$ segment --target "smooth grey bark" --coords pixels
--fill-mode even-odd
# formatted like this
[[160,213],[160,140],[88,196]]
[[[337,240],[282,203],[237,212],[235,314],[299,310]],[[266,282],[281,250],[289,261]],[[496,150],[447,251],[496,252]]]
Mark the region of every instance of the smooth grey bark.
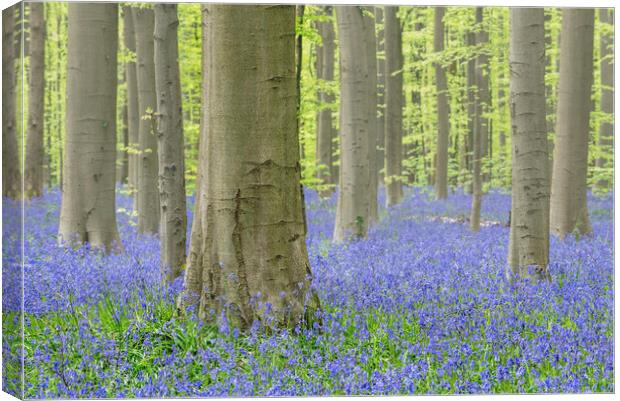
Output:
[[138,174],[138,168],[139,158],[138,154],[139,144],[139,135],[140,117],[138,99],[138,91],[136,63],[135,59],[136,53],[136,40],[133,15],[135,7],[123,6],[124,36],[124,46],[131,56],[125,63],[125,71],[127,91],[126,99],[127,117],[128,145],[130,149],[128,156],[128,185],[134,197],[134,202],[137,202]]
[[367,236],[370,212],[368,189],[371,172],[368,157],[369,138],[368,97],[368,64],[365,62],[367,47],[362,39],[364,35],[364,19],[362,7],[354,6],[336,6],[336,12],[339,41],[340,69],[340,152],[339,185],[335,227],[333,238],[336,243],[355,238],[363,238]]
[[16,10],[21,6],[13,6],[2,11],[3,24],[2,33],[2,50],[3,54],[2,71],[2,172],[2,196],[17,199],[21,194],[21,178],[16,119],[17,110],[16,97],[16,62],[22,54],[14,52],[15,34],[15,26]]
[[377,35],[376,39],[377,47],[376,51],[377,53],[377,167],[378,180],[380,184],[384,184],[385,168],[385,89],[386,85],[385,68],[385,42],[383,9],[382,6],[374,6],[375,16],[375,23],[377,27]]
[[[317,178],[324,184],[336,184],[334,177],[331,176],[332,164],[332,142],[334,134],[332,111],[331,106],[335,101],[333,92],[319,88],[318,95],[319,110],[317,114],[317,140],[316,149],[317,171]],[[334,79],[335,39],[334,21],[332,19],[317,22],[317,28],[322,40],[322,44],[317,46],[317,77],[322,83],[327,84],[331,83]],[[319,195],[324,198],[329,197],[333,191],[333,187],[328,187],[319,191]],[[333,10],[331,6],[324,6],[324,14],[331,18],[333,16]]]
[[44,74],[45,62],[45,34],[44,3],[30,2],[30,24],[29,68],[30,72],[29,78],[28,117],[26,151],[24,178],[24,187],[25,196],[29,198],[41,196],[43,192],[44,177],[43,173],[44,161],[44,145],[43,141],[44,121],[45,78]]
[[385,165],[386,203],[388,207],[400,203],[403,196],[402,184],[403,132],[403,108],[404,104],[403,85],[403,72],[402,35],[399,20],[397,16],[398,6],[385,6],[384,10],[385,60],[385,128]]
[[197,303],[198,315],[204,320],[226,322],[246,330],[257,319],[270,326],[295,326],[306,313],[311,316],[319,302],[310,288],[311,274],[306,246],[300,182],[301,171],[296,116],[295,61],[295,6],[248,6],[208,5],[206,31],[208,52],[204,53],[206,70],[205,125],[201,139],[199,184],[183,296],[178,300],[181,307]]
[[[121,153],[121,163],[118,180],[122,184],[128,184],[129,168],[129,157],[128,146],[129,142],[128,119],[128,111],[127,102],[124,103],[122,110],[122,137],[123,149],[124,149]],[[126,84],[126,78],[125,81]]]
[[530,266],[534,269],[534,277],[539,279],[548,278],[549,238],[550,183],[546,121],[545,78],[545,53],[544,12],[543,8],[528,8],[516,7],[510,9],[510,104],[512,127],[512,197],[510,234],[508,260],[510,268],[506,275],[511,279],[515,277],[528,277]]
[[116,222],[115,195],[116,123],[118,24],[118,5],[110,3],[68,3],[67,98],[64,173],[62,202],[60,215],[59,242],[73,245],[88,242],[92,247],[110,250],[119,239]]
[[[468,134],[466,139],[467,147],[467,167],[471,176],[469,185],[465,187],[468,192],[473,193],[473,175],[474,166],[473,162],[474,158],[474,129],[476,117],[476,58],[471,58],[467,63],[467,96]],[[476,37],[475,32],[469,32],[467,35],[467,44],[472,47],[476,45]]]
[[562,239],[576,229],[583,235],[591,232],[586,200],[589,124],[591,105],[591,92],[593,77],[593,38],[594,10],[567,8],[563,10],[560,51],[560,74],[558,90],[558,99],[551,197],[551,231]]
[[157,102],[157,131],[159,158],[159,191],[161,220],[160,227],[161,269],[168,281],[172,281],[180,275],[185,263],[186,253],[186,239],[187,219],[185,182],[183,120],[178,47],[178,27],[177,4],[155,4],[154,9],[155,14],[154,39],[154,54]]
[[[437,97],[437,145],[435,171],[435,190],[437,199],[446,199],[448,194],[447,187],[448,165],[449,127],[449,108],[447,94],[447,82],[445,69],[440,63],[435,62],[435,73]],[[444,28],[443,19],[445,11],[445,7],[435,7],[434,32],[434,52],[439,53],[444,50]]]
[[138,231],[142,233],[154,234],[158,233],[160,218],[160,212],[158,182],[158,173],[159,167],[158,158],[157,139],[154,132],[156,124],[154,117],[157,102],[155,86],[154,55],[154,12],[152,8],[137,8],[132,11],[133,16],[136,41],[136,60],[138,100],[139,128],[138,183],[137,193]]
[[[600,47],[600,73],[601,95],[600,106],[601,112],[605,113],[606,120],[601,122],[599,129],[599,137],[598,139],[599,151],[605,152],[597,158],[595,164],[597,168],[605,168],[614,159],[608,155],[613,155],[613,147],[614,125],[613,121],[614,103],[614,62],[613,47],[614,43],[613,32],[613,9],[599,9],[599,20],[601,24],[610,24],[612,29],[610,33],[605,32],[601,32]],[[595,182],[596,188],[604,190],[610,190],[610,184],[607,179],[602,179]]]
[[366,60],[368,72],[368,79],[365,81],[368,86],[367,104],[368,122],[368,152],[369,174],[368,192],[369,216],[369,225],[378,221],[378,206],[377,202],[378,192],[377,153],[377,134],[378,130],[377,107],[377,68],[375,19],[372,13],[373,7],[366,7],[364,19],[364,40],[366,44]]

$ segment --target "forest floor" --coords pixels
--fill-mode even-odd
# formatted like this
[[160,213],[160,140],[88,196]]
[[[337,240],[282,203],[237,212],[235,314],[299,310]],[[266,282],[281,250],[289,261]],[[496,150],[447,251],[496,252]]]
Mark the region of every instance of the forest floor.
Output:
[[[331,245],[336,197],[322,202],[312,190],[305,193],[309,230],[307,240],[315,285],[323,306],[322,326],[268,334],[257,327],[247,334],[202,324],[192,317],[175,317],[174,295],[180,291],[181,279],[165,290],[160,284],[158,239],[137,234],[129,196],[118,193],[118,226],[126,253],[106,256],[56,246],[60,193],[56,190],[26,205],[24,293],[25,321],[25,396],[29,398],[119,397],[169,397],[231,395],[421,394],[543,392],[613,392],[613,307],[614,291],[613,250],[613,197],[588,197],[593,235],[551,240],[551,282],[510,285],[504,276],[508,243],[510,196],[494,190],[483,198],[482,219],[490,223],[474,234],[466,224],[471,197],[457,192],[444,201],[435,201],[426,189],[407,189],[403,204],[381,212],[381,221],[371,229],[368,239],[343,245]],[[19,253],[17,205],[5,200],[3,211],[3,326],[4,390],[15,394],[19,389],[20,325],[18,311],[21,301],[20,272],[14,255]]]

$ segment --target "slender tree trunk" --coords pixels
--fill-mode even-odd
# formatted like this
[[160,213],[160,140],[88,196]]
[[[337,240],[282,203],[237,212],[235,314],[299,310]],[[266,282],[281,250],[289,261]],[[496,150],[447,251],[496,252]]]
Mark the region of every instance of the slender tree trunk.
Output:
[[[335,184],[335,179],[331,176],[332,162],[332,140],[334,132],[332,120],[332,105],[335,99],[331,91],[323,89],[319,89],[318,94],[319,110],[317,116],[317,151],[316,155],[317,165],[317,178],[324,184]],[[334,70],[335,36],[333,19],[325,21],[321,21],[317,23],[319,33],[322,39],[322,44],[317,47],[317,78],[323,83],[327,84],[332,82],[334,78]],[[329,197],[333,191],[333,187],[327,187],[319,192],[320,196],[324,198]],[[324,14],[332,18],[333,13],[331,5],[324,8]]]
[[591,90],[593,78],[593,35],[594,9],[568,9],[563,9],[560,55],[560,76],[559,81],[556,132],[551,199],[551,230],[561,238],[577,229],[581,235],[591,231],[587,207],[586,190],[588,151],[589,119],[591,107]]
[[[601,123],[599,129],[599,137],[598,142],[599,150],[603,153],[596,160],[596,167],[600,169],[607,167],[613,155],[613,143],[614,125],[613,121],[614,103],[614,70],[613,47],[614,43],[613,34],[613,28],[614,24],[613,17],[613,9],[599,9],[599,19],[602,24],[607,24],[611,25],[612,29],[609,33],[605,32],[601,32],[600,53],[601,105],[601,112],[605,113],[606,120]],[[610,190],[610,184],[608,180],[601,179],[596,182],[596,188],[604,190]]]
[[3,32],[2,45],[3,51],[2,74],[2,151],[2,196],[16,199],[20,197],[21,191],[21,182],[20,165],[16,119],[16,112],[17,108],[16,99],[16,55],[14,50],[15,36],[15,27],[16,9],[20,8],[21,4],[2,10],[3,23],[2,28]]
[[368,150],[369,172],[368,200],[369,206],[369,225],[378,221],[378,206],[377,202],[378,192],[377,151],[377,134],[378,130],[377,107],[377,58],[376,51],[377,47],[375,27],[375,19],[372,13],[373,8],[368,7],[363,10],[368,13],[364,17],[364,32],[366,47],[366,58],[368,73],[368,78],[366,82],[368,86],[368,94],[367,98],[368,104]]
[[128,159],[128,187],[131,189],[134,196],[134,201],[137,201],[138,175],[138,168],[139,158],[137,151],[139,148],[139,135],[140,117],[138,99],[137,73],[135,57],[136,53],[136,40],[133,15],[135,8],[124,5],[123,10],[124,34],[124,46],[130,54],[134,56],[128,59],[125,64],[125,68],[127,91],[126,101],[127,103],[127,119],[128,141],[129,152]]
[[157,234],[160,220],[159,192],[158,187],[158,171],[159,167],[158,158],[157,139],[154,133],[155,124],[154,117],[156,106],[156,100],[154,62],[154,42],[153,38],[154,26],[154,11],[150,8],[135,8],[133,12],[136,41],[137,79],[139,120],[139,139],[137,204],[138,218],[138,229],[140,233]]
[[[474,129],[476,117],[476,102],[477,97],[476,80],[476,58],[471,58],[467,64],[467,88],[468,86],[467,97],[468,132],[467,141],[467,154],[468,152],[467,162],[468,170],[471,175],[470,182],[466,190],[473,195],[474,166]],[[476,36],[474,32],[469,32],[467,35],[467,44],[472,47],[476,45]]]
[[376,53],[377,51],[377,171],[379,184],[384,185],[385,167],[385,94],[386,83],[385,70],[386,66],[385,57],[385,35],[383,9],[381,6],[374,7],[375,15],[375,22],[378,27],[376,40],[377,46]]
[[525,8],[517,7],[510,10],[511,29],[510,40],[510,105],[512,125],[512,196],[509,252],[508,259],[511,270],[507,271],[509,279],[515,276],[525,277],[529,275],[528,268],[533,265],[536,278],[548,278],[549,240],[549,222],[550,192],[547,131],[546,126],[545,73],[544,12],[543,8]]
[[[124,150],[121,152],[122,162],[120,169],[119,183],[123,184],[128,184],[129,168],[129,155],[128,148],[129,142],[128,119],[128,111],[127,98],[125,104],[123,104],[122,113],[122,121],[123,125],[122,129],[123,147]],[[125,81],[126,84],[126,78]]]
[[[57,42],[57,54],[58,54],[56,66],[57,92],[56,100],[57,104],[57,114],[56,116],[58,123],[56,135],[59,144],[63,143],[63,136],[62,134],[66,128],[66,121],[64,127],[62,121],[66,112],[67,111],[62,109],[65,102],[63,98],[64,94],[60,89],[63,78],[62,73],[65,69],[62,64],[60,55],[64,48],[62,40],[58,39]],[[63,146],[59,146],[59,164],[58,168],[59,186],[62,192],[64,180],[63,174],[64,170],[63,162],[64,156]],[[63,32],[63,26],[67,21],[63,14],[59,12],[56,17],[56,32],[59,38],[61,37],[61,32]]]
[[30,68],[28,118],[25,169],[25,197],[37,197],[42,195],[44,179],[43,173],[44,159],[43,135],[44,131],[44,119],[45,79],[44,75],[45,61],[45,33],[44,4],[33,2],[30,6],[30,29],[29,64]]
[[219,320],[246,329],[257,319],[268,325],[295,326],[302,318],[307,308],[310,313],[318,306],[318,300],[310,288],[311,275],[305,240],[304,222],[299,182],[301,174],[296,126],[295,69],[295,6],[248,6],[208,5],[206,66],[209,72],[205,96],[207,112],[206,130],[201,142],[201,174],[198,203],[194,219],[184,294],[180,305],[198,303],[198,316],[209,321]]
[[368,85],[364,85],[368,78],[368,66],[365,62],[367,47],[362,39],[364,35],[364,18],[362,8],[355,6],[337,6],[336,11],[339,39],[340,61],[340,158],[339,178],[340,188],[338,195],[335,229],[333,238],[337,243],[354,237],[361,238],[366,237],[368,229],[370,204],[367,192],[370,178],[370,169],[368,157],[369,138],[368,101]]
[[402,125],[404,100],[403,89],[403,67],[402,44],[400,22],[396,14],[399,7],[391,6],[385,6],[384,12],[385,56],[386,61],[385,68],[386,80],[385,100],[386,104],[385,123],[385,161],[386,171],[385,175],[386,191],[386,203],[388,207],[400,203],[403,196],[402,185],[403,129]]
[[110,3],[68,3],[68,17],[67,104],[63,193],[60,218],[59,239],[61,243],[76,244],[88,242],[94,247],[110,250],[114,242],[119,240],[116,223],[115,196],[116,121],[118,23],[118,5]]
[[[436,197],[439,199],[447,198],[448,152],[449,138],[449,107],[447,95],[447,82],[445,68],[438,63],[435,63],[435,70],[437,97],[438,128],[437,139],[437,145],[435,173],[435,187]],[[444,28],[443,19],[445,11],[445,7],[435,7],[435,14],[434,39],[434,50],[436,53],[444,51]]]
[[186,256],[186,231],[187,227],[184,158],[183,120],[178,53],[178,21],[176,4],[158,4],[153,7],[155,11],[154,52],[158,116],[158,126],[157,130],[159,157],[159,183],[161,212],[160,233],[161,261],[162,272],[170,282],[180,275]]

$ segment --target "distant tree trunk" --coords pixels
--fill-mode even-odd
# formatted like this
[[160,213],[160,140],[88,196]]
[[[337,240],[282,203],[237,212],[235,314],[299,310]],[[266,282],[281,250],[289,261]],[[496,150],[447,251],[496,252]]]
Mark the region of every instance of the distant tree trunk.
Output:
[[385,161],[386,171],[385,175],[386,189],[386,203],[388,207],[400,203],[403,197],[402,184],[402,166],[403,148],[402,144],[403,136],[402,117],[404,103],[403,86],[403,61],[400,22],[396,14],[399,7],[391,6],[385,6],[384,12],[385,57],[386,61],[385,73],[386,77],[385,104]]
[[311,274],[307,252],[299,181],[301,172],[296,128],[295,69],[295,6],[250,6],[208,5],[207,42],[206,65],[208,69],[206,91],[204,95],[207,121],[201,142],[200,168],[201,174],[183,294],[179,301],[181,306],[198,304],[198,316],[208,321],[227,322],[247,330],[257,318],[265,324],[294,327],[302,319],[306,305],[311,314],[318,305],[318,300],[310,288]]
[[567,8],[563,10],[560,55],[560,75],[559,80],[556,131],[551,199],[551,230],[561,238],[577,229],[580,234],[588,234],[591,230],[587,207],[586,191],[588,152],[589,120],[591,105],[591,90],[593,78],[593,36],[594,10]]
[[384,184],[385,166],[385,89],[386,85],[385,68],[385,57],[384,50],[385,38],[383,10],[381,6],[374,7],[376,25],[379,26],[376,39],[377,47],[376,51],[377,53],[377,169],[378,179],[380,184]]
[[[337,181],[331,176],[332,162],[332,142],[334,131],[332,120],[332,112],[331,105],[335,99],[332,93],[323,89],[319,89],[318,94],[319,110],[317,116],[317,140],[316,157],[318,170],[317,177],[323,184],[333,184]],[[317,47],[317,78],[323,82],[328,83],[332,82],[334,78],[334,66],[335,40],[334,24],[331,19],[327,21],[320,21],[317,23],[319,33],[322,39],[322,44]],[[319,192],[320,196],[324,198],[330,196],[334,188],[327,188]],[[331,17],[333,14],[331,6],[325,6],[324,10],[324,14]],[[330,105],[326,108],[326,104]]]
[[158,182],[158,171],[159,167],[158,158],[157,139],[154,133],[155,123],[153,114],[156,110],[156,101],[154,62],[154,42],[153,38],[154,26],[154,12],[152,8],[135,8],[133,12],[136,41],[137,78],[139,114],[139,143],[138,168],[138,190],[137,195],[138,229],[140,233],[157,234],[160,220],[160,212]]
[[[601,122],[599,129],[598,147],[602,149],[603,154],[596,159],[596,168],[607,168],[610,159],[609,155],[613,155],[613,146],[614,126],[613,122],[614,102],[614,83],[613,46],[614,42],[613,37],[613,29],[609,33],[601,32],[600,53],[601,107],[601,112],[605,113],[605,118],[610,120]],[[614,22],[613,20],[612,9],[599,9],[599,21],[604,24],[609,24],[613,27]],[[605,179],[601,179],[596,182],[596,188],[604,190],[610,190],[610,183]]]
[[[122,163],[120,167],[119,180],[120,184],[127,184],[128,180],[129,170],[129,159],[128,146],[129,142],[128,119],[128,111],[127,98],[126,101],[123,105],[122,112],[122,122],[123,126],[122,129],[123,147],[124,149],[121,153],[122,160],[121,161]],[[126,78],[125,81],[126,84]]]
[[[474,129],[476,117],[477,90],[476,87],[476,58],[471,58],[467,64],[467,108],[468,122],[467,151],[468,155],[467,160],[467,164],[468,170],[471,175],[469,185],[466,186],[466,191],[473,194],[474,146]],[[467,35],[467,44],[472,47],[476,45],[476,36],[474,32],[469,32]]]
[[154,8],[155,12],[154,51],[155,71],[157,95],[157,130],[159,157],[159,184],[161,213],[160,230],[161,263],[162,271],[170,282],[179,276],[185,263],[186,253],[186,227],[187,229],[184,156],[183,119],[178,55],[178,20],[176,4],[156,4]]
[[118,5],[110,3],[68,3],[67,103],[63,193],[60,217],[59,239],[61,243],[76,244],[87,242],[93,247],[110,250],[114,242],[119,240],[116,223],[115,196],[116,121],[118,23]]
[[[127,91],[126,101],[127,103],[127,119],[128,145],[130,149],[128,157],[128,186],[132,191],[133,197],[137,207],[138,169],[139,157],[136,152],[139,148],[139,138],[140,116],[138,100],[138,89],[136,63],[135,59],[131,58],[125,62],[125,68]],[[135,58],[136,50],[136,40],[133,15],[135,8],[124,5],[123,10],[124,34],[124,46]]]
[[[447,94],[447,82],[445,68],[439,63],[435,63],[435,70],[437,97],[437,113],[438,118],[437,145],[435,173],[435,190],[437,199],[442,199],[447,198],[448,153],[449,137],[449,108]],[[434,50],[436,53],[444,51],[444,28],[443,19],[445,11],[445,7],[435,7],[434,46]]]
[[340,63],[340,176],[335,228],[333,239],[338,243],[355,237],[362,238],[367,236],[370,208],[368,194],[370,171],[368,156],[369,139],[368,110],[368,85],[361,85],[368,80],[368,66],[366,62],[367,45],[360,38],[364,38],[364,18],[362,8],[355,6],[337,6],[336,11],[339,39]]
[[510,105],[512,125],[512,196],[509,251],[508,259],[511,270],[507,272],[509,278],[517,276],[526,277],[530,266],[535,267],[535,276],[540,279],[550,277],[547,268],[549,256],[549,222],[550,190],[547,134],[546,127],[545,75],[544,8],[528,8],[516,7],[510,9],[511,28],[510,39]]
[[16,82],[15,65],[16,57],[14,49],[15,38],[14,33],[16,10],[21,6],[18,4],[2,11],[3,24],[2,27],[3,32],[2,45],[3,56],[2,69],[2,118],[3,122],[2,129],[2,196],[16,199],[20,197],[21,191],[21,183],[20,164],[17,133],[16,118]]
[[44,3],[30,3],[30,29],[29,64],[30,68],[28,118],[25,169],[25,197],[41,197],[43,190],[44,178],[43,174],[44,158],[43,134],[44,130],[44,119],[45,79],[44,75],[45,61],[45,34]]
[[[366,58],[368,73],[368,78],[366,82],[368,86],[368,93],[367,97],[368,105],[368,148],[369,174],[368,198],[369,208],[369,224],[375,223],[378,219],[378,206],[377,202],[378,192],[377,151],[377,129],[378,125],[377,114],[377,66],[375,20],[373,15],[364,15],[364,32],[366,47]],[[371,12],[373,8],[368,7],[363,10]]]

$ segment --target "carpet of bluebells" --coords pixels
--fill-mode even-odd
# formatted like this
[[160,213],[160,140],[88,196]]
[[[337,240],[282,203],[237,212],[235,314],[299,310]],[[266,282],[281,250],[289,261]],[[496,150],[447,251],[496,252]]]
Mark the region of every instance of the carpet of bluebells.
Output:
[[[560,392],[613,392],[614,363],[613,358],[613,198],[588,196],[593,235],[551,240],[551,283],[509,283],[504,277],[508,240],[509,195],[494,190],[483,198],[483,227],[479,233],[470,232],[465,217],[469,215],[470,196],[456,191],[446,201],[436,201],[426,188],[408,189],[403,204],[380,211],[381,221],[371,229],[368,239],[336,246],[330,243],[334,220],[335,198],[320,201],[314,191],[307,191],[308,244],[315,287],[322,302],[321,323],[280,332],[266,331],[255,325],[250,333],[202,324],[195,317],[175,315],[174,297],[181,290],[181,279],[167,288],[160,284],[158,239],[137,234],[130,198],[119,192],[117,204],[119,229],[125,253],[106,256],[85,249],[64,249],[56,246],[60,196],[57,190],[26,204],[24,292],[24,395],[29,398],[239,396],[362,394],[408,394]],[[3,390],[21,395],[20,338],[21,276],[19,265],[18,205],[5,200],[3,211]]]

